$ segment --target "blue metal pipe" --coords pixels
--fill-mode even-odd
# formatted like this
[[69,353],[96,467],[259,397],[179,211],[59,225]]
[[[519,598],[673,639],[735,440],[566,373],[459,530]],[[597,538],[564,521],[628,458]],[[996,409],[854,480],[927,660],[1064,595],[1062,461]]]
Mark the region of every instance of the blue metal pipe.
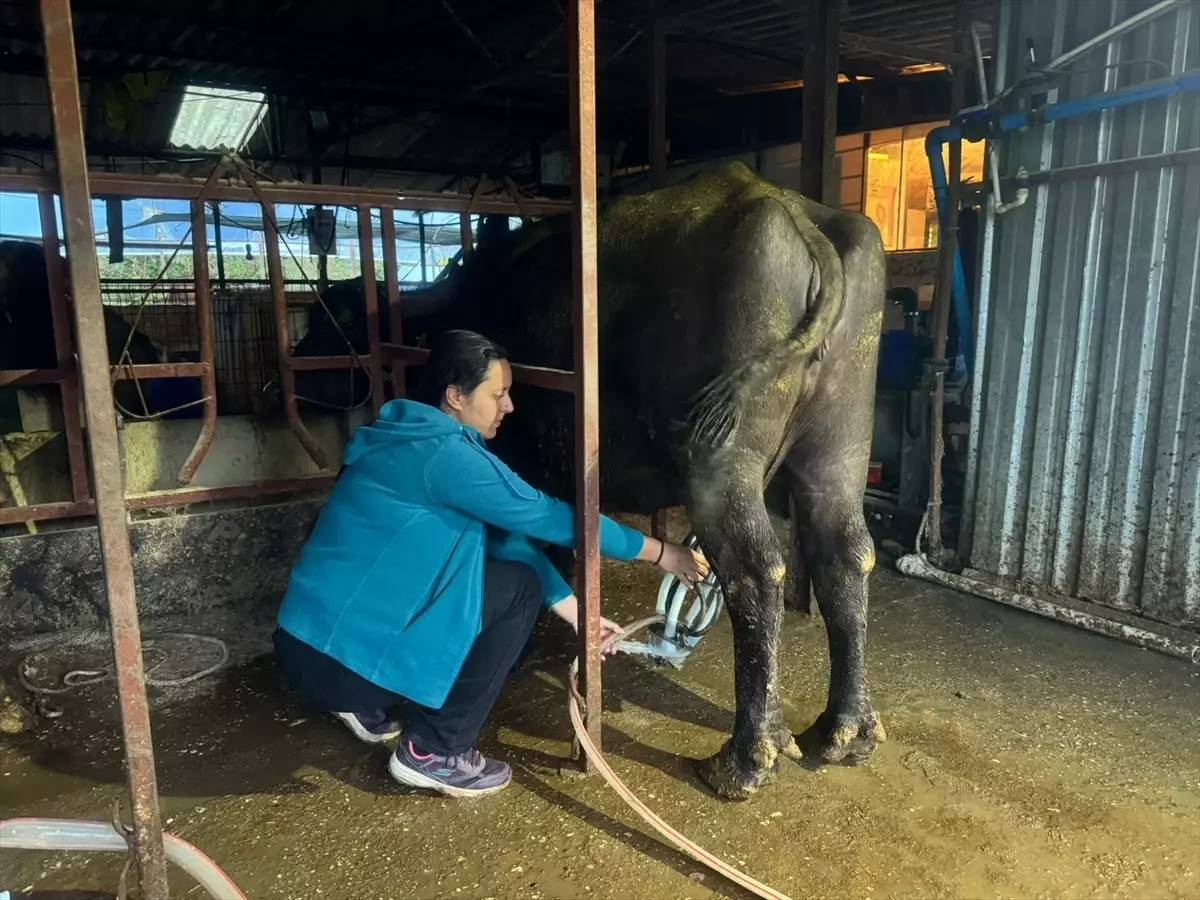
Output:
[[[1172,78],[1047,105],[1036,110],[1025,111],[992,118],[991,127],[985,131],[995,134],[1008,133],[1039,124],[1076,118],[1095,112],[1117,108],[1181,93],[1200,90],[1200,71],[1188,71]],[[942,157],[942,147],[950,142],[963,139],[963,132],[958,124],[980,119],[979,111],[956,119],[954,124],[936,129],[928,134],[925,145],[937,207],[940,230],[944,230],[948,220],[948,179]],[[956,246],[953,268],[952,291],[955,315],[959,331],[961,355],[969,369],[973,367],[973,333],[968,290],[963,269],[960,248]]]
[[[968,372],[973,366],[973,332],[968,291],[963,266],[960,246],[955,244],[952,279],[952,296],[959,337],[959,356],[956,361],[955,374],[959,374],[958,369],[964,365]],[[932,131],[926,136],[925,147],[930,167],[932,185],[934,190],[939,222],[939,233],[944,231],[949,217],[948,202],[948,179],[941,152],[942,147],[952,141],[961,139],[961,132],[956,126],[943,126]]]
[[1033,125],[1076,118],[1094,112],[1126,106],[1141,102],[1167,97],[1179,93],[1200,89],[1200,71],[1191,71],[1171,78],[1131,87],[1064,101],[1046,106],[1036,110],[1018,112],[999,117],[995,122],[995,130],[1000,133],[1006,133]]

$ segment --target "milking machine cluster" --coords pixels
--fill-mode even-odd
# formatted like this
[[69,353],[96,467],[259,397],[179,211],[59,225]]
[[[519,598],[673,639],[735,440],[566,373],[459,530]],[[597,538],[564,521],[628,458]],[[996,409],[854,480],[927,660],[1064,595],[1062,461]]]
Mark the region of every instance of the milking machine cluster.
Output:
[[[664,620],[647,628],[648,639],[644,642],[622,641],[616,645],[618,650],[627,653],[647,656],[654,662],[680,669],[684,662],[715,622],[723,609],[723,594],[713,569],[696,587],[694,596],[684,612],[684,605],[692,591],[675,576],[670,574],[663,578],[658,594],[656,612]],[[693,550],[699,546],[696,536],[691,533],[683,544]]]

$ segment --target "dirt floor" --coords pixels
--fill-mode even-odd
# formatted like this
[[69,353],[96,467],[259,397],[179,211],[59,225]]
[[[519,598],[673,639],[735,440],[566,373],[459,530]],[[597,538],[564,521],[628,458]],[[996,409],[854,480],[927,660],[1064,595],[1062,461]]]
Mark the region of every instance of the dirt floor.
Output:
[[[1200,668],[898,576],[881,568],[873,583],[869,660],[875,700],[890,738],[864,766],[808,768],[785,761],[777,781],[744,804],[720,802],[697,782],[690,761],[718,750],[733,719],[731,640],[727,621],[710,634],[680,673],[626,657],[605,664],[605,746],[616,768],[649,804],[703,846],[794,898],[1200,898]],[[154,692],[155,746],[167,828],[205,850],[253,898],[739,898],[745,895],[657,840],[601,781],[561,775],[569,731],[562,676],[571,642],[562,628],[550,627],[531,666],[509,684],[485,736],[484,749],[513,762],[517,784],[503,795],[473,803],[444,800],[399,789],[385,774],[386,751],[360,746],[340,727],[299,707],[277,681],[268,658],[236,665],[181,697]],[[85,688],[63,701],[64,715],[5,742],[0,750],[0,805],[4,816],[45,815],[109,819],[113,799],[123,794],[120,744],[110,683]],[[2,851],[0,885],[18,897],[110,896],[116,885],[121,860],[113,856]],[[828,658],[822,626],[790,619],[783,643],[784,698],[794,730],[803,730],[824,706]],[[622,622],[640,617],[652,606],[657,582],[647,568],[607,567],[606,612]],[[200,889],[176,872],[173,896],[201,896]]]

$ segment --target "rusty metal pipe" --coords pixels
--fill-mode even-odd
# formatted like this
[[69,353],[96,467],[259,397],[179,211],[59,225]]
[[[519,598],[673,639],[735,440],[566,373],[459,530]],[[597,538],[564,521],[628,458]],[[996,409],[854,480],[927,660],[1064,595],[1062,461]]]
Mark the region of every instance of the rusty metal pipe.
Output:
[[110,366],[110,377],[113,381],[173,378],[202,378],[212,373],[212,364],[204,362],[197,363],[175,363],[129,364]]
[[668,517],[667,510],[660,509],[653,514],[650,521],[650,530],[651,536],[659,540],[668,540]]
[[0,370],[0,387],[15,385],[42,385],[59,384],[72,373],[70,368],[55,368],[53,369],[28,369]]
[[[130,495],[124,499],[127,510],[161,509],[187,506],[199,503],[228,500],[248,500],[293,493],[312,493],[324,491],[333,485],[334,478],[330,474],[274,481],[203,488],[176,489]],[[85,500],[18,507],[0,507],[0,525],[10,525],[31,522],[89,517],[95,515],[96,508],[93,500]]]
[[462,258],[464,262],[470,257],[474,250],[474,237],[471,222],[471,212],[462,212],[460,215],[460,238]]
[[[599,515],[599,440],[597,231],[595,65],[595,0],[568,0],[570,134],[572,155],[572,212],[574,364],[576,378],[575,437],[579,651],[582,673],[587,733],[597,747],[601,746],[600,598]],[[589,769],[586,755],[580,754],[580,765]]]
[[[396,345],[403,344],[402,303],[398,272],[394,210],[389,207],[382,207],[380,211],[381,217],[381,244],[389,308],[389,333],[385,338],[390,343]],[[403,359],[395,358],[387,362],[391,372],[393,397],[402,398],[406,395],[405,380],[406,365]],[[385,362],[382,345],[380,349],[381,365]]]
[[292,366],[292,350],[288,315],[279,245],[280,238],[274,213],[274,205],[268,201],[262,202],[268,272],[271,288],[280,375],[284,404],[285,417],[291,431],[316,465],[323,470],[329,468],[328,459],[324,451],[310,433],[300,417],[295,387],[295,372]]
[[360,367],[364,361],[362,357],[348,356],[331,356],[293,357],[290,366],[293,372],[306,371],[320,371],[350,369]]
[[[212,369],[208,363],[154,363],[152,364],[129,364],[109,367],[110,379],[114,381],[167,378],[181,378],[202,377]],[[0,370],[0,386],[20,384],[29,385],[58,384],[72,376],[74,367],[71,363],[64,367],[45,369]]]
[[332,475],[322,475],[279,480],[271,482],[242,484],[203,488],[151,492],[131,495],[125,499],[128,510],[136,510],[168,508],[206,502],[228,500],[255,499],[283,494],[327,491],[335,481]]
[[[345,206],[349,207],[387,205],[393,208],[438,212],[499,213],[509,215],[547,216],[567,213],[570,208],[566,202],[543,199],[527,199],[518,204],[509,199],[395,191],[386,189],[350,188],[320,185],[268,185],[257,188],[220,181],[205,195],[211,200],[224,201],[261,202],[260,197],[273,204]],[[90,179],[95,193],[114,197],[195,200],[204,190],[204,180],[172,176],[153,176],[100,172],[93,172]],[[0,190],[22,192],[54,191],[53,176],[38,172],[0,172]]]
[[61,396],[63,423],[67,446],[70,479],[73,499],[78,501],[90,498],[83,430],[80,418],[80,400],[77,368],[71,332],[71,314],[65,275],[60,254],[54,194],[43,191],[38,194],[40,224],[48,279],[48,286],[56,355],[56,365],[63,375],[58,381]]
[[368,348],[369,356],[365,361],[368,371],[373,412],[377,417],[385,399],[380,346],[380,329],[377,284],[374,263],[373,232],[370,207],[363,206],[358,208],[358,228],[365,310],[367,321]]
[[11,507],[0,507],[0,526],[70,518],[75,518],[95,515],[95,502],[86,498],[86,500]]
[[[511,367],[514,381],[522,384],[569,393],[574,393],[578,387],[576,373],[565,370],[525,365],[514,363]],[[422,365],[430,354],[428,349],[384,342],[381,346],[382,355],[385,362],[391,365]],[[331,360],[336,358],[322,357],[315,359]]]
[[200,377],[204,403],[201,429],[191,450],[177,477],[178,482],[183,485],[190,484],[213,443],[217,424],[217,392],[215,372],[214,330],[210,274],[208,263],[207,229],[205,219],[205,202],[202,198],[192,202],[192,249],[195,287],[194,291],[200,358],[206,370]]
[[[652,21],[650,57],[650,115],[649,119],[650,173],[651,188],[655,190],[666,187],[667,151],[666,104],[666,32],[664,20],[659,16]],[[664,541],[667,535],[667,510],[658,510],[651,518],[650,528],[651,536]]]
[[142,893],[146,900],[168,900],[168,882],[147,698],[120,458],[109,370],[98,263],[91,212],[91,199],[70,4],[70,0],[40,0],[48,85],[73,304],[98,523],[114,655],[114,669],[120,707],[133,819],[133,841],[138,863]]

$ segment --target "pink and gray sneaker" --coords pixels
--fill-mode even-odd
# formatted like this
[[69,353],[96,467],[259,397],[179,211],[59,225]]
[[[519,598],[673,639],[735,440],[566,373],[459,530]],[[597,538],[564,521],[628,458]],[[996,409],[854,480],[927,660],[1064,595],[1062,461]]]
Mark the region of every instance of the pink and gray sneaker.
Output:
[[453,756],[443,756],[419,752],[410,739],[402,739],[389,761],[389,772],[398,783],[411,787],[429,789],[456,798],[473,798],[498,792],[508,786],[511,780],[511,768],[503,762],[487,759],[475,749]]
[[346,712],[335,712],[333,715],[344,723],[359,740],[368,744],[378,744],[398,738],[401,733],[401,725],[387,715],[386,711],[381,710],[376,713],[369,714]]

